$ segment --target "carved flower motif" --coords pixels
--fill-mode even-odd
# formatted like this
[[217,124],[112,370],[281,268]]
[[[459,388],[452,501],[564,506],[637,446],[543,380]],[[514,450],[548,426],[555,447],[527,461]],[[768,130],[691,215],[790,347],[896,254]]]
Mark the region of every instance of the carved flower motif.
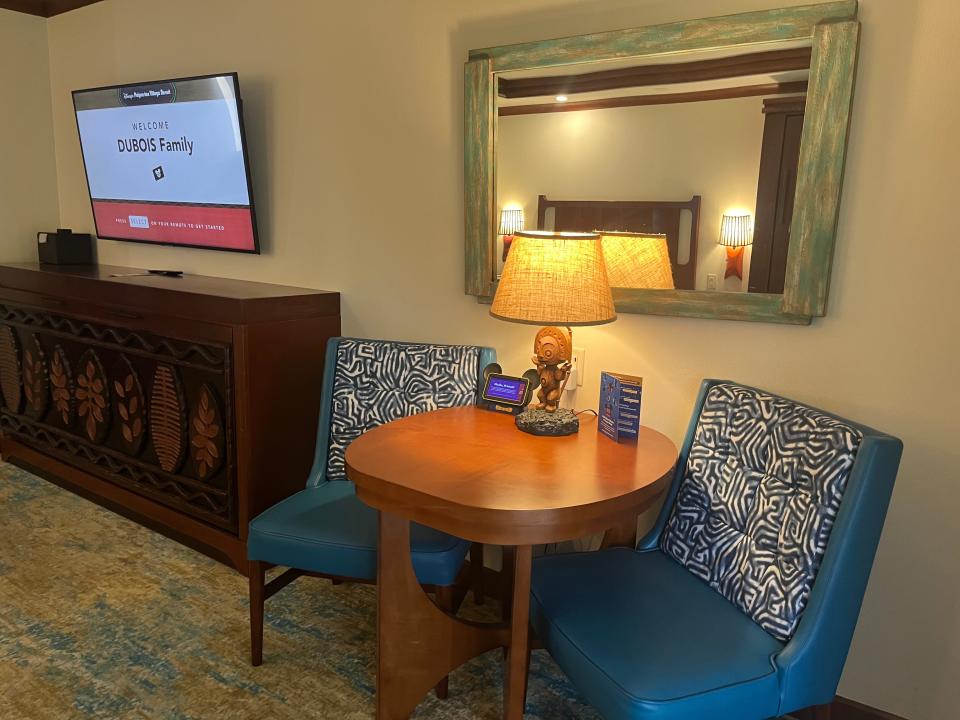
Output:
[[85,429],[89,438],[95,441],[97,434],[97,424],[105,422],[105,417],[103,412],[106,407],[105,386],[103,380],[97,376],[97,369],[92,360],[88,360],[85,367],[77,378],[77,385],[75,396],[78,402],[78,413],[80,418],[86,418]]

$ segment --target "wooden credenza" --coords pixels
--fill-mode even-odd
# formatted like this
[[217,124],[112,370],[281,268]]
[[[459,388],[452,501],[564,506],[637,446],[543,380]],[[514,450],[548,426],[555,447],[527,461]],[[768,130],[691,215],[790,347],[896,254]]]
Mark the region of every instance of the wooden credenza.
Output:
[[190,275],[179,278],[152,276],[111,277],[143,271],[112,266],[0,265],[0,453],[3,457],[245,572],[247,522],[269,506],[303,488],[313,458],[326,342],[340,333],[339,293]]

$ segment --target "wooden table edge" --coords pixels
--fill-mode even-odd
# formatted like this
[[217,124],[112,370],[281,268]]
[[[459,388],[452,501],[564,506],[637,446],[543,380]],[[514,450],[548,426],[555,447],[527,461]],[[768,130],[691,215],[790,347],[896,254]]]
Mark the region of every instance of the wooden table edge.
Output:
[[655,481],[618,497],[578,506],[535,510],[498,509],[469,507],[409,488],[398,488],[377,478],[370,478],[347,463],[347,477],[355,483],[358,497],[370,507],[395,514],[412,521],[470,541],[496,545],[531,545],[559,542],[606,531],[631,514],[638,515],[654,504],[665,492],[675,473],[676,463]]

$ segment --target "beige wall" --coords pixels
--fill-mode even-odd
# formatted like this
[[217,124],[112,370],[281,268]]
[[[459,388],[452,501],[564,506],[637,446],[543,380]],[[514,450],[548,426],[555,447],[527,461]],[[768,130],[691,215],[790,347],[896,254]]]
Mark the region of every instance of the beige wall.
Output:
[[[147,0],[108,0],[49,21],[54,121],[62,221],[78,229],[92,229],[69,91],[78,87],[227,70],[240,73],[266,255],[261,258],[100,242],[103,260],[341,290],[346,333],[424,340],[481,342],[496,345],[511,372],[526,368],[533,332],[527,327],[498,322],[463,292],[462,175],[462,64],[469,48],[770,7],[784,0],[530,0],[366,2],[168,0],[161,8]],[[842,686],[842,694],[918,720],[941,720],[956,714],[960,668],[960,454],[957,439],[957,280],[960,252],[951,216],[960,179],[960,99],[949,79],[960,59],[960,6],[953,0],[864,0],[862,51],[829,315],[807,328],[624,315],[612,325],[577,331],[577,343],[586,347],[586,383],[577,402],[581,407],[596,403],[598,373],[602,369],[645,375],[644,421],[680,439],[701,377],[718,376],[749,382],[822,406],[899,435],[906,441],[905,460]]]
[[[702,195],[696,281],[696,289],[707,289],[707,274],[718,275],[719,290],[746,290],[749,273],[749,251],[745,257],[743,279],[723,277],[727,252],[717,243],[722,214],[735,210],[754,212],[763,132],[762,98],[755,97],[702,102],[656,105],[610,109],[508,116],[501,118],[497,129],[497,206],[522,205],[527,229],[536,229],[539,194],[555,200],[688,200],[694,195]],[[680,227],[689,234],[689,220]]]
[[0,262],[36,260],[36,232],[43,230],[54,230],[58,227],[59,211],[57,199],[55,159],[54,155],[46,21],[42,18],[0,9],[0,155]]

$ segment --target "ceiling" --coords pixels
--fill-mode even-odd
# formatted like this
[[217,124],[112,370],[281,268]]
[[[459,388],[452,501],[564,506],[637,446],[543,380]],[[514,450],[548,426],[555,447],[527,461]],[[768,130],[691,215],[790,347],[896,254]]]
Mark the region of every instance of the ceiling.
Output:
[[50,17],[93,4],[103,0],[0,0],[0,8],[44,17]]

